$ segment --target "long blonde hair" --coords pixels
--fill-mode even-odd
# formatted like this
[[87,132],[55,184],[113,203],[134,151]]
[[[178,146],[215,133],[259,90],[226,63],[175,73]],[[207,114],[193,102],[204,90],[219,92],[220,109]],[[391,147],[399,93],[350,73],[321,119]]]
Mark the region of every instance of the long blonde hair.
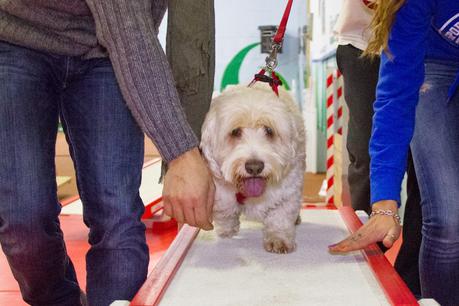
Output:
[[370,26],[373,32],[373,35],[369,42],[368,46],[364,53],[364,55],[374,56],[379,54],[383,51],[390,55],[390,51],[388,48],[388,42],[390,31],[394,22],[397,11],[402,7],[406,0],[376,0],[375,7],[375,12]]

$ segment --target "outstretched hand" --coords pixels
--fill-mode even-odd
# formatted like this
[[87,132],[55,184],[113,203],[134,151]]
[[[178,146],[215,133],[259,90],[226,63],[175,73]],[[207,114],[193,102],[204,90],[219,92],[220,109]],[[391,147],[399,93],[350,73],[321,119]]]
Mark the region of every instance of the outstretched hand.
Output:
[[207,230],[213,229],[212,220],[212,212],[214,200],[215,186],[210,172],[198,149],[196,148],[183,154],[169,163],[169,169],[164,178],[163,199],[165,213],[169,216],[175,218],[178,223],[186,223],[192,226]]
[[[375,215],[357,231],[345,239],[336,244],[330,245],[328,250],[332,253],[340,254],[362,249],[373,243],[381,241],[389,249],[399,237],[401,232],[401,226],[397,220],[394,217],[385,215]],[[397,203],[394,201],[381,201],[376,203],[372,207],[373,211],[378,210],[390,210],[396,213],[397,211]]]

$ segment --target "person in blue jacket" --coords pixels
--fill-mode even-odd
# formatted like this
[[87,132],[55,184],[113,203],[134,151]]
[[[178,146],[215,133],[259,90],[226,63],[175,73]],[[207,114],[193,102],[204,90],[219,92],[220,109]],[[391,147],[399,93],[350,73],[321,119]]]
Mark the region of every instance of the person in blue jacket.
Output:
[[422,294],[424,298],[433,298],[442,305],[459,305],[459,198],[459,43],[459,1],[443,0],[378,0],[373,27],[376,33],[368,51],[384,50],[381,58],[380,75],[374,107],[373,129],[370,145],[371,165],[370,169],[372,216],[364,226],[345,240],[329,247],[331,252],[342,253],[362,248],[377,241],[382,241],[389,248],[399,236],[401,229],[397,212],[400,201],[400,188],[406,165],[408,147],[411,146],[420,189],[423,220],[421,253],[419,261]]

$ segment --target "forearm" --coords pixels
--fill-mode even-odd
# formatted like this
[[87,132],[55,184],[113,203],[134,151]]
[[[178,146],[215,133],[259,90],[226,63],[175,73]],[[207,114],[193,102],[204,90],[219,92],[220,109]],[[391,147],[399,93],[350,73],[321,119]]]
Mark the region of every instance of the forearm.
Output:
[[419,90],[424,80],[424,61],[427,33],[429,28],[432,9],[427,1],[407,2],[398,13],[389,40],[389,48],[390,56],[384,53],[381,57],[380,76],[377,88],[376,99],[374,104],[375,114],[373,120],[373,131],[370,143],[371,167],[371,199],[372,203],[383,200],[394,200],[400,202],[400,187],[406,167],[408,149],[414,130],[415,113],[419,97]]
[[133,115],[145,133],[153,140],[164,159],[169,162],[185,152],[197,146],[198,141],[186,119],[185,114],[181,106],[172,75],[166,57],[158,40],[153,15],[161,17],[161,14],[152,14],[152,5],[155,1],[147,0],[140,1],[122,0],[86,0],[92,12],[96,23],[98,39],[102,45],[107,48],[124,98]]

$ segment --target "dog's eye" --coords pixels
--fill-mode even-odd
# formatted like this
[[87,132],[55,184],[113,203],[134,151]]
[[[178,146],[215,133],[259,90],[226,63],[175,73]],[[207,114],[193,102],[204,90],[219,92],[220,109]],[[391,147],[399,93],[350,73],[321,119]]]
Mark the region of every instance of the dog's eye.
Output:
[[232,130],[231,133],[231,137],[238,138],[240,137],[242,133],[242,129],[240,128],[236,128]]
[[267,126],[264,127],[265,132],[268,137],[274,137],[274,133],[273,129]]

